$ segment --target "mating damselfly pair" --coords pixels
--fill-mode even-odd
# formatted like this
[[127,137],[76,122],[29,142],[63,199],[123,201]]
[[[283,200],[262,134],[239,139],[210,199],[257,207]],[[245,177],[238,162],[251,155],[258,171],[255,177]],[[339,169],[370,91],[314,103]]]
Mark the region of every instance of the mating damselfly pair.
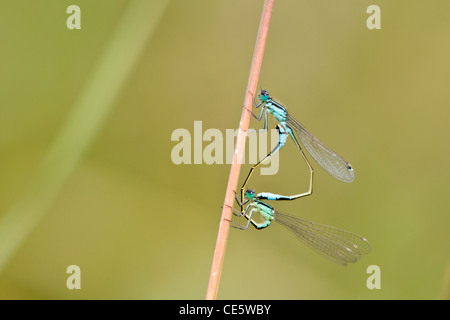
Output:
[[[270,97],[268,90],[262,90],[258,96],[259,103],[254,106],[261,109],[259,116],[249,112],[260,122],[264,117],[263,130],[268,130],[268,113],[272,114],[278,123],[277,128],[279,135],[279,141],[275,148],[265,157],[251,168],[241,188],[240,197],[236,196],[236,200],[240,206],[240,210],[233,209],[233,213],[239,217],[244,217],[248,220],[246,226],[234,222],[233,227],[240,229],[247,230],[251,224],[258,229],[263,229],[269,226],[272,221],[278,222],[296,235],[300,240],[319,253],[336,263],[343,265],[355,262],[363,255],[368,254],[371,250],[370,245],[366,239],[358,235],[332,227],[307,221],[294,216],[279,212],[272,206],[262,200],[277,201],[292,200],[311,195],[313,190],[313,176],[314,170],[303,151],[302,146],[320,166],[337,179],[348,184],[354,180],[354,170],[350,164],[314,136],[298,121],[291,116],[285,107]],[[286,143],[290,136],[300,152],[310,171],[309,188],[306,192],[288,196],[265,192],[256,194],[254,190],[247,190],[247,185],[256,168],[266,161],[280,150]],[[301,143],[297,140],[297,136]]]

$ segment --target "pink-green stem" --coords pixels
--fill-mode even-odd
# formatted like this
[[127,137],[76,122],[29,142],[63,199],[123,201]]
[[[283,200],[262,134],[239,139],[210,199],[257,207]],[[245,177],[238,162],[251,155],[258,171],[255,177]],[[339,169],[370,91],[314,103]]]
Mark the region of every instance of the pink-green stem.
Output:
[[274,0],[266,0],[264,6],[255,47],[247,88],[245,95],[244,101],[234,155],[229,177],[219,228],[213,260],[206,296],[208,300],[216,299],[221,275],[228,237],[230,225],[230,221],[232,217],[232,209],[235,198],[235,192],[238,182],[241,164],[245,148],[247,133],[251,116],[251,112],[253,104],[253,99],[255,95],[261,67],[273,6]]

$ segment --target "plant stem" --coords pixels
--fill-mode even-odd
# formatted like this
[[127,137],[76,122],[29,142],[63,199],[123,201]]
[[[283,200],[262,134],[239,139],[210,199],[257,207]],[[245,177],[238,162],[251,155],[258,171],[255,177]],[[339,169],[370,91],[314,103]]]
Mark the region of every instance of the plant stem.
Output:
[[273,6],[274,0],[266,0],[264,6],[258,32],[248,83],[243,106],[233,161],[231,168],[222,212],[210,276],[206,296],[208,300],[216,299],[226,248],[232,214],[232,209],[235,198],[235,192],[237,185],[240,171],[241,163],[244,153],[246,140],[251,114],[252,107],[260,72]]

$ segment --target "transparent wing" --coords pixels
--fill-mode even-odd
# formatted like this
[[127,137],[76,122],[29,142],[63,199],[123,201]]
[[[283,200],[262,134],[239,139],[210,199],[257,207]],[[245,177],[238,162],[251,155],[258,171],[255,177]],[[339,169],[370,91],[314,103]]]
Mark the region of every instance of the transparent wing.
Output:
[[314,159],[318,164],[337,179],[343,182],[349,183],[354,180],[354,172],[352,167],[348,162],[315,137],[299,122],[288,114],[286,122],[291,128],[295,130],[302,144],[307,151]]
[[339,229],[307,221],[300,218],[279,212],[275,212],[274,216],[274,220],[289,229],[298,238],[307,245],[330,260],[338,264],[346,266],[349,263],[354,263],[363,255],[370,253],[371,249],[369,242],[364,238],[358,235]]

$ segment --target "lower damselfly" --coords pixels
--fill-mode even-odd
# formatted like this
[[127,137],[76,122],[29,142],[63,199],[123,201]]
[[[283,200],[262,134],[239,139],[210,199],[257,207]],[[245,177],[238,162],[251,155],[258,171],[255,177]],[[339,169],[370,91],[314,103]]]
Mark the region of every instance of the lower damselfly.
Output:
[[315,251],[337,264],[345,266],[349,263],[353,263],[357,261],[364,255],[370,253],[371,247],[369,243],[365,238],[350,232],[324,225],[312,222],[284,213],[278,211],[263,200],[282,200],[280,195],[264,192],[257,194],[252,190],[246,190],[244,199],[235,198],[239,204],[245,209],[241,212],[233,208],[233,213],[239,217],[245,217],[248,221],[246,225],[242,225],[233,221],[233,227],[247,231],[251,223],[257,229],[264,229],[271,225],[271,221],[275,221],[288,229],[300,240]]

